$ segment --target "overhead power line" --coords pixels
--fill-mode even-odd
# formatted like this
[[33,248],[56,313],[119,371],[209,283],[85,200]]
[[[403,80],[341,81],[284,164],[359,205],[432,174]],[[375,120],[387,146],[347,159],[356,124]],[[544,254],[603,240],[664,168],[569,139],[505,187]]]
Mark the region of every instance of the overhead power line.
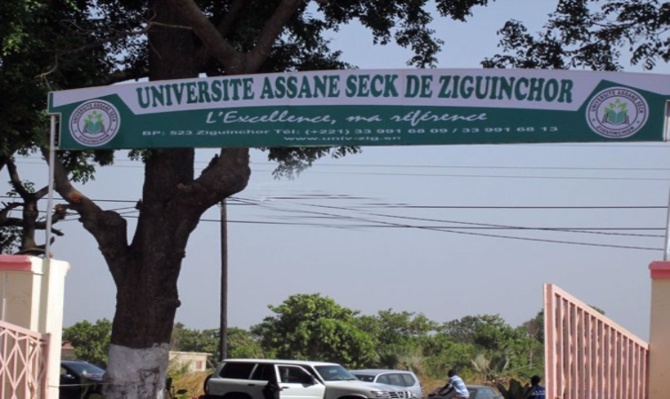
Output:
[[[535,238],[512,236],[508,236],[495,234],[479,233],[460,231],[450,228],[447,229],[443,228],[411,225],[360,218],[360,220],[364,220],[368,222],[377,223],[385,225],[390,225],[409,228],[428,230],[457,234],[488,237],[529,241],[566,244],[586,246],[606,247],[627,249],[648,250],[656,251],[659,250],[664,250],[661,248],[647,247],[626,245],[604,244],[579,242],[575,241],[559,240]],[[322,215],[331,216],[343,217],[346,219],[353,219],[349,216],[337,215],[321,212],[308,212]],[[326,206],[318,205],[306,204],[309,206],[324,207]],[[395,217],[393,214],[389,217]]]
[[[424,165],[402,164],[361,164],[328,163],[324,164],[317,164],[303,173],[318,174],[340,174],[357,175],[410,177],[414,176],[421,177],[474,178],[515,179],[573,180],[633,181],[670,181],[670,177],[618,176],[559,176],[535,175],[474,174],[424,173],[405,171],[409,169],[456,169],[460,170],[469,169],[481,170],[492,169],[497,171],[502,170],[522,170],[527,172],[536,171],[576,171],[659,172],[670,171],[670,168],[648,167],[588,167],[527,165],[523,166],[485,165]],[[324,167],[341,169],[346,168],[395,168],[405,170],[404,172],[390,171],[383,172],[365,171],[344,171],[340,170],[336,172],[319,170]],[[115,164],[104,167],[108,168],[119,167],[126,168],[143,168],[142,164],[136,161],[124,160],[117,160]],[[272,166],[275,164],[267,162],[255,163],[251,166],[259,165]],[[195,161],[195,164],[207,165],[210,161]],[[36,164],[43,162],[21,161],[17,163]],[[274,169],[254,169],[270,173]],[[132,165],[118,165],[124,162],[132,162]]]
[[[650,247],[627,245],[596,243],[576,241],[524,237],[494,234],[469,232],[460,230],[469,228],[465,227],[446,228],[442,227],[401,224],[378,221],[374,222],[378,225],[356,225],[346,226],[333,224],[329,225],[322,223],[288,222],[258,221],[245,221],[229,220],[229,223],[251,224],[274,225],[284,225],[308,227],[350,228],[408,228],[426,230],[430,230],[438,232],[485,237],[518,240],[522,241],[541,242],[559,244],[626,249],[652,251],[663,251],[662,247]],[[200,222],[207,222],[220,223],[220,220],[212,219],[201,219]],[[124,217],[133,218],[139,218],[135,215],[127,215]]]
[[[653,230],[660,231],[664,228],[642,227],[625,227],[621,228],[607,227],[600,228],[594,227],[570,227],[517,226],[469,222],[395,215],[363,211],[355,207],[345,207],[291,202],[291,204],[306,207],[358,213],[354,216],[327,212],[290,209],[278,207],[276,202],[262,201],[238,197],[234,197],[231,205],[236,204],[250,206],[256,206],[266,209],[284,212],[303,214],[300,218],[323,219],[317,223],[276,221],[230,220],[229,223],[322,227],[343,229],[374,228],[407,228],[485,237],[575,245],[642,250],[663,250],[659,248],[641,246],[583,242],[576,241],[514,236],[477,232],[471,230],[507,230],[540,231],[566,233],[597,234],[608,236],[623,236],[653,238],[662,238],[662,235],[619,233],[613,231]],[[583,206],[559,207],[558,209],[664,209],[664,206],[627,206]],[[383,220],[371,219],[370,217],[397,219],[435,223],[446,223],[450,225],[426,225],[392,222]],[[128,218],[137,218],[138,211],[132,207],[120,207],[113,210]],[[129,203],[135,203],[135,200],[119,200],[93,199],[98,202]],[[518,206],[514,209],[556,209],[557,207]],[[475,209],[499,209],[500,207],[483,207],[479,206]],[[206,219],[200,221],[220,223],[220,220]],[[78,217],[72,217],[63,221],[73,221]],[[339,196],[331,199],[352,199]],[[323,220],[336,221],[328,224]],[[15,197],[1,196],[5,198],[17,199]],[[313,195],[303,199],[313,199]],[[408,204],[408,208],[414,207]]]
[[[373,203],[357,207],[373,207],[409,209],[493,209],[544,210],[559,209],[572,210],[605,210],[668,209],[668,205],[556,205],[516,205],[512,206],[502,205],[417,205],[385,203]],[[307,195],[303,196],[272,196],[270,200],[317,200],[321,199],[326,200],[369,200],[369,197],[346,196],[340,195]],[[269,201],[263,201],[234,196],[228,198],[233,202],[228,205],[247,206],[256,206]],[[106,199],[92,198],[91,201],[103,203],[136,203],[140,200],[122,199]],[[20,201],[20,197],[14,197],[0,194],[0,198]],[[55,198],[56,201],[65,201],[61,198]]]

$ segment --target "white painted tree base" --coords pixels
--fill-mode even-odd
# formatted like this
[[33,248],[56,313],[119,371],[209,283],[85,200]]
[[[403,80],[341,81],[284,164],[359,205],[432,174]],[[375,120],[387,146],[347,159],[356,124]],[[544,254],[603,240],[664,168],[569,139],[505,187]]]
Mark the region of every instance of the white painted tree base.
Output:
[[110,345],[108,365],[104,379],[106,385],[104,391],[105,399],[164,399],[166,372],[169,356],[169,344],[155,344],[152,348],[136,349],[115,345]]

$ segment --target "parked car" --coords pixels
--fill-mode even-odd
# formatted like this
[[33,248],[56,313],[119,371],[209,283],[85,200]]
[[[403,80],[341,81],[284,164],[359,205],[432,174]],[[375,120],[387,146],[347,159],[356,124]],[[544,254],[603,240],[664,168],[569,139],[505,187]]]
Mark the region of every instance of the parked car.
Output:
[[226,359],[219,364],[212,375],[207,378],[205,385],[205,394],[200,398],[212,399],[216,398],[231,399],[264,399],[263,390],[271,382],[275,382],[279,387],[281,399],[337,399],[344,398],[375,399],[411,399],[411,395],[407,390],[394,388],[388,385],[360,381],[346,369],[338,363],[291,360],[248,359]]
[[492,388],[487,386],[467,385],[467,387],[470,393],[470,399],[503,399],[502,395]]
[[60,370],[60,376],[59,399],[102,399],[102,381],[105,370],[93,364],[84,361],[62,360]]
[[[503,396],[491,387],[479,385],[466,385],[470,395],[469,399],[503,399]],[[447,390],[442,390],[438,388],[437,390],[427,396],[432,399],[450,399],[454,397],[455,393],[453,391],[446,395],[443,392]]]
[[404,370],[380,369],[362,369],[360,370],[351,370],[351,373],[359,379],[368,382],[381,383],[401,387],[404,389],[409,390],[413,398],[423,398],[424,396],[423,387],[418,377],[413,372]]

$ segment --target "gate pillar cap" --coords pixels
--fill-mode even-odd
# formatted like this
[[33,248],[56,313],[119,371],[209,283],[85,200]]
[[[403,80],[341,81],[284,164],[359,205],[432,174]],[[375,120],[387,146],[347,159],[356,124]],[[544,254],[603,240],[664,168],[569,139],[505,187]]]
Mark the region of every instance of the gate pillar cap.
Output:
[[651,273],[651,279],[670,279],[670,261],[653,261],[649,266]]
[[31,271],[32,267],[32,259],[30,256],[22,255],[0,255],[0,270],[9,271]]

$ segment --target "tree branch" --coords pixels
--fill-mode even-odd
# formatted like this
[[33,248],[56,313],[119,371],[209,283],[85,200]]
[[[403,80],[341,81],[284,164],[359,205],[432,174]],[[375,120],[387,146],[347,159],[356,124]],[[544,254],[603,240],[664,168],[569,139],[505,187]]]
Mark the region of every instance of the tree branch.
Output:
[[[241,54],[230,45],[222,35],[230,22],[224,22],[218,30],[202,12],[193,0],[169,0],[174,7],[178,9],[180,13],[196,34],[203,42],[211,55],[224,65],[226,72],[230,75],[255,72],[267,58],[277,38],[281,33],[285,25],[298,8],[302,0],[282,0],[272,17],[266,22],[254,49],[249,54]],[[240,1],[235,4],[234,12],[239,13],[246,1]]]
[[139,71],[132,71],[126,70],[118,71],[109,75],[106,80],[104,84],[109,85],[116,83],[123,82],[130,80],[138,80],[148,76],[148,70],[146,68],[138,72]]
[[251,172],[249,165],[249,149],[243,148],[233,148],[229,149],[222,149],[219,156],[218,154],[211,160],[209,165],[202,171],[201,175],[190,184],[179,186],[181,194],[179,199],[192,205],[197,203],[202,211],[203,211],[218,203],[223,199],[242,191],[247,185]]
[[[106,259],[112,273],[115,278],[119,276],[118,270],[112,270],[112,265],[119,264],[118,259],[128,257],[128,252],[126,220],[114,211],[104,211],[91,200],[79,191],[73,187],[68,177],[68,172],[57,156],[54,161],[54,171],[55,189],[69,204],[67,208],[72,209],[80,215],[80,220],[85,228],[94,236],[99,245],[101,252]],[[42,154],[49,163],[49,151],[41,147]],[[65,210],[64,207],[56,210],[57,215]]]
[[19,195],[22,199],[26,200],[30,195],[30,194],[25,188],[22,183],[20,178],[15,164],[12,159],[7,159],[7,166],[11,184],[14,189]]
[[277,8],[275,12],[272,16],[265,24],[255,47],[248,56],[246,72],[256,72],[267,58],[277,38],[281,33],[285,25],[298,8],[302,0],[283,0]]
[[5,202],[2,203],[4,207],[0,212],[0,226],[2,226],[5,219],[6,221],[10,210],[17,208],[23,204],[16,202],[8,203],[4,203]]
[[225,38],[232,27],[233,23],[237,18],[243,8],[244,9],[250,2],[250,0],[235,0],[231,6],[228,12],[222,19],[218,26],[218,30],[221,36]]
[[9,159],[9,157],[5,155],[0,155],[0,172],[3,169]]
[[0,218],[0,226],[3,227],[22,227],[23,223],[22,219],[16,218],[8,218],[4,217],[6,218]]
[[48,185],[43,187],[42,188],[34,193],[33,194],[35,199],[38,200],[42,198],[46,195],[48,194]]
[[[218,29],[220,36],[225,39],[240,13],[252,0],[234,0],[227,13],[223,17],[218,25]],[[198,52],[197,56],[201,63],[205,63],[210,57],[210,52],[208,46],[203,46]]]
[[169,0],[170,4],[177,9],[188,25],[192,28],[194,32],[206,46],[210,54],[225,66],[227,71],[231,74],[236,74],[243,73],[245,69],[243,66],[244,57],[238,52],[224,39],[216,28],[202,12],[198,6],[191,0]]

